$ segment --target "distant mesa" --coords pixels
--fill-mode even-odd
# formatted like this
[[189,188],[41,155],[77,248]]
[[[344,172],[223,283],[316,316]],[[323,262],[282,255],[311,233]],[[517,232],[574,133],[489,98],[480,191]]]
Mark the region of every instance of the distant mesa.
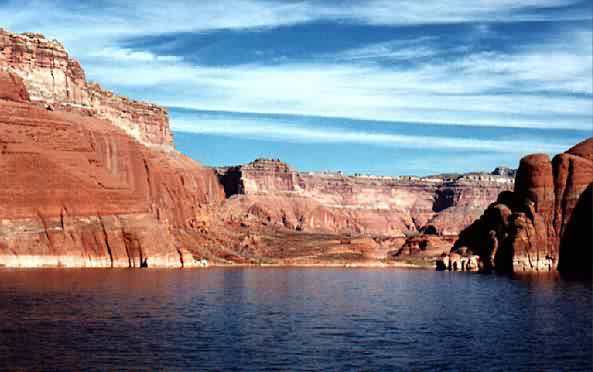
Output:
[[410,176],[392,176],[345,175],[341,172],[300,172],[278,159],[258,159],[245,165],[214,168],[224,188],[226,196],[230,199],[227,205],[228,212],[236,219],[253,219],[250,209],[271,224],[309,232],[341,234],[361,234],[405,238],[407,232],[426,230],[438,235],[455,236],[468,224],[502,191],[513,189],[513,178],[482,173],[475,173],[463,175],[418,177]]

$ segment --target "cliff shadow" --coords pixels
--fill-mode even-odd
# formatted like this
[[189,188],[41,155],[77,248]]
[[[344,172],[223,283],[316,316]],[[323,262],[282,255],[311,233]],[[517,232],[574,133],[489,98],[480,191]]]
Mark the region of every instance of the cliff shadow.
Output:
[[593,271],[593,199],[593,183],[591,183],[580,196],[562,236],[560,243],[558,270],[565,276],[586,278],[591,279]]
[[227,169],[223,173],[219,173],[218,176],[219,181],[222,185],[225,193],[225,198],[230,198],[231,196],[243,193],[244,187],[243,189],[242,173],[239,167],[233,167]]

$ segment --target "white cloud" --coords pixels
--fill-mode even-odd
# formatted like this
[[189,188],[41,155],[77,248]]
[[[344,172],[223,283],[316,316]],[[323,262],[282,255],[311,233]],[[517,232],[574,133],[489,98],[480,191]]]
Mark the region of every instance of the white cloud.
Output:
[[[591,33],[564,34],[561,48],[556,40],[549,46],[544,40],[541,45],[520,49],[511,54],[498,52],[478,53],[457,59],[432,61],[410,67],[385,66],[380,64],[333,61],[306,64],[250,65],[223,67],[209,67],[178,63],[132,63],[128,65],[95,65],[88,69],[89,75],[117,88],[154,87],[155,95],[143,97],[170,106],[179,106],[212,110],[298,114],[426,123],[509,126],[524,127],[590,129],[593,103],[587,95],[591,95],[592,67],[591,55],[586,53],[590,47]],[[362,54],[359,49],[350,54]],[[574,92],[585,96],[573,96]],[[372,44],[368,49],[376,49]]]
[[593,94],[592,70],[593,64],[592,48],[593,36],[592,31],[584,31],[580,30],[563,35],[556,40],[525,48],[513,54],[506,54],[494,52],[481,53],[472,55],[458,62],[457,66],[471,76],[490,76],[498,79],[499,84],[509,85],[515,82],[521,82],[527,85],[526,91],[544,90],[568,93]]
[[[220,0],[215,2],[169,1],[165,10],[161,1],[147,0],[129,6],[120,1],[103,1],[100,10],[84,2],[27,0],[11,0],[0,4],[0,23],[12,31],[37,31],[63,40],[76,57],[84,59],[88,77],[121,92],[141,92],[133,98],[153,100],[166,105],[231,111],[284,113],[447,124],[487,125],[590,129],[593,106],[590,97],[575,97],[570,94],[592,95],[591,30],[583,30],[565,33],[555,38],[512,53],[490,52],[473,54],[458,60],[433,60],[407,68],[369,63],[377,58],[408,59],[433,56],[440,52],[428,40],[380,43],[339,53],[321,62],[305,64],[250,65],[219,68],[191,65],[178,56],[159,56],[149,51],[127,49],[120,44],[121,38],[184,31],[205,32],[217,29],[255,29],[323,20],[396,25],[459,22],[503,22],[521,20],[591,19],[591,15],[548,12],[545,16],[531,10],[572,4],[573,0],[478,0],[470,3],[464,0],[434,1],[401,0],[347,1],[336,3],[317,1]],[[490,32],[490,28],[477,26],[476,32]]]
[[542,20],[553,21],[569,19],[591,19],[591,13],[568,14],[561,12],[551,12],[544,15],[532,10],[575,4],[577,0],[475,0],[470,3],[465,0],[431,1],[403,0],[373,0],[362,2],[352,0],[336,2],[307,0],[296,1],[244,0],[193,1],[187,0],[168,1],[165,6],[161,0],[144,0],[140,2],[128,3],[117,0],[106,0],[90,3],[61,0],[49,2],[44,0],[9,0],[0,4],[0,23],[12,31],[37,31],[58,38],[71,47],[85,49],[85,42],[140,35],[190,31],[197,32],[221,29],[242,29],[284,26],[323,20],[356,22],[367,24],[394,25],[469,22],[505,22],[521,20]]
[[421,37],[407,40],[397,40],[386,42],[374,43],[358,48],[347,50],[332,56],[338,60],[354,61],[384,59],[403,60],[410,60],[435,56],[440,52],[431,45],[431,44],[437,40],[435,37]]
[[124,48],[104,48],[97,51],[89,53],[89,57],[94,57],[105,58],[111,60],[138,62],[178,62],[183,60],[183,57],[179,56],[161,55],[156,55],[148,51],[140,51]]
[[577,3],[573,0],[475,0],[470,2],[466,0],[428,1],[406,0],[377,0],[365,2],[363,6],[356,2],[350,2],[351,6],[328,7],[321,12],[329,17],[351,19],[370,24],[431,24],[438,23],[491,22],[527,21],[569,19],[591,19],[591,14],[572,14],[560,13],[544,15],[533,11],[535,9],[559,7]]
[[314,20],[315,16],[315,8],[305,3],[287,3],[282,1],[272,2],[264,0],[200,1],[169,1],[165,4],[159,0],[145,0],[138,2],[124,2],[117,0],[107,0],[90,3],[61,0],[50,2],[43,0],[10,0],[0,4],[0,23],[13,32],[30,31],[41,32],[50,37],[57,38],[77,52],[86,51],[90,44],[105,44],[116,39],[141,35],[158,34],[176,32],[199,32],[223,29],[245,29],[297,24]]
[[234,119],[226,118],[220,119],[197,118],[193,120],[181,118],[172,118],[172,125],[174,130],[202,134],[212,134],[274,141],[304,143],[350,143],[424,149],[429,144],[432,149],[464,150],[471,151],[489,151],[494,152],[520,154],[538,151],[544,151],[554,153],[565,151],[566,144],[524,142],[511,140],[502,140],[496,141],[464,138],[410,135],[404,135],[382,132],[373,132],[362,130],[350,130],[339,128],[325,128],[320,125],[299,125],[250,119]]

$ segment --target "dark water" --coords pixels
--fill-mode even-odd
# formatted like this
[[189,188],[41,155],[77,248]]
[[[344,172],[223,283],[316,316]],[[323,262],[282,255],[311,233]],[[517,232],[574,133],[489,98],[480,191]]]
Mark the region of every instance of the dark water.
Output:
[[561,370],[592,370],[592,292],[590,283],[568,282],[554,276],[512,278],[463,273],[372,269],[210,269],[202,270],[0,270],[0,368],[84,369],[253,370],[265,369],[278,370]]

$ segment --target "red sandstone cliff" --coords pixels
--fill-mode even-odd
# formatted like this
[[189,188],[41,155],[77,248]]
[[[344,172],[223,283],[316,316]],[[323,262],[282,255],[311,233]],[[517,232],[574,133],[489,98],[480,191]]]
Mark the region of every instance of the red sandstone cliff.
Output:
[[481,212],[501,191],[513,188],[513,179],[506,176],[479,174],[450,177],[404,177],[346,176],[339,173],[323,173],[299,172],[277,160],[258,159],[248,165],[217,169],[228,196],[237,195],[226,202],[226,212],[231,219],[262,219],[270,223],[298,230],[388,236],[404,238],[407,233],[428,230],[440,235],[455,236],[478,216]]
[[175,267],[193,265],[205,254],[216,256],[217,252],[204,248],[198,243],[211,241],[207,231],[209,205],[224,199],[224,193],[213,171],[176,152],[174,148],[166,110],[155,105],[131,100],[116,95],[86,81],[85,74],[79,63],[71,58],[60,43],[32,33],[15,34],[0,30],[0,266],[66,266],[137,267],[142,265]]
[[[498,271],[546,271],[556,269],[563,256],[567,257],[565,263],[558,268],[565,271],[584,270],[591,272],[591,226],[585,227],[585,222],[591,213],[591,205],[584,201],[588,194],[583,192],[593,183],[593,137],[578,144],[564,153],[556,155],[552,161],[544,154],[536,154],[527,156],[522,159],[516,176],[514,191],[510,193],[502,193],[496,202],[490,205],[482,217],[462,232],[454,247],[466,246],[481,256],[483,261]],[[585,263],[579,261],[576,257],[589,258]],[[578,204],[579,213],[573,213]]]
[[[246,165],[216,169],[229,199],[217,211],[217,219],[258,232],[259,236],[269,235],[269,231],[282,231],[290,235],[277,238],[289,242],[298,236],[303,247],[316,239],[320,246],[326,244],[324,238],[338,240],[325,251],[315,253],[303,248],[303,256],[319,260],[329,257],[358,257],[362,259],[385,259],[393,255],[400,258],[419,253],[429,259],[449,250],[460,231],[480,215],[482,210],[502,191],[512,189],[514,180],[506,175],[472,174],[455,176],[409,177],[347,176],[340,173],[323,173],[299,172],[279,160],[259,159]],[[249,243],[252,253],[260,253],[268,257],[284,257],[287,249],[270,238]],[[357,244],[349,243],[353,238]]]
[[141,144],[110,122],[69,112],[51,112],[30,103],[22,80],[12,73],[0,72],[0,207],[0,265],[17,266],[140,267],[143,263],[153,266],[180,267],[183,261],[189,266],[194,262],[191,253],[176,240],[180,230],[195,228],[203,218],[203,205],[223,198],[224,194],[213,172],[200,166],[184,156],[172,151],[156,151]]
[[86,82],[85,73],[78,62],[70,57],[61,43],[55,40],[49,40],[40,34],[30,33],[16,34],[7,32],[0,28],[0,70],[12,72],[22,78],[32,101],[60,110],[76,111],[90,116],[108,120],[142,143],[149,145],[161,146],[166,148],[171,147],[173,143],[166,110],[158,106],[128,99],[104,90],[97,84]]

